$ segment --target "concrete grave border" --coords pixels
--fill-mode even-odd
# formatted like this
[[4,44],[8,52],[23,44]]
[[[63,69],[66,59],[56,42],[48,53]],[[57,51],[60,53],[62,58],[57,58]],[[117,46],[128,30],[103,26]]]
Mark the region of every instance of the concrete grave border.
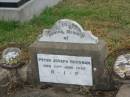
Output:
[[1,7],[10,8],[16,8],[21,6],[27,2],[31,0],[17,0],[19,1],[15,0],[11,1],[5,0],[7,1],[1,0],[0,1],[0,9]]
[[38,16],[46,7],[50,7],[55,5],[59,2],[63,0],[31,0],[29,1],[23,5],[17,8],[9,8],[1,7],[0,10],[0,20],[11,21],[18,21],[22,22],[27,21],[31,19],[35,16]]

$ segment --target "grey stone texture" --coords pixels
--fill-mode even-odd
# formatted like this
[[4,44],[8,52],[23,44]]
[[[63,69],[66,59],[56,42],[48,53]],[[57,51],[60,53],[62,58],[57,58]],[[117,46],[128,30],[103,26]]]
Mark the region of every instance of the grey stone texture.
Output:
[[10,96],[11,97],[87,97],[82,95],[81,95],[74,93],[68,93],[64,90],[59,88],[50,88],[43,90],[39,89],[25,88],[23,90],[19,91],[14,95]]
[[0,2],[17,2],[21,0],[19,0],[0,0]]
[[130,84],[126,84],[122,85],[116,96],[117,97],[130,97]]
[[7,90],[8,86],[7,85],[8,81],[7,74],[8,76],[8,71],[1,68],[0,69],[0,97],[3,97],[7,95]]
[[10,82],[12,81],[16,82],[17,80],[17,83],[22,84],[25,82],[27,82],[27,75],[28,65],[26,65],[16,70],[18,71],[16,75],[18,76],[13,75],[15,76],[12,76],[12,72],[13,73],[15,74],[15,70],[17,69],[11,70],[5,69],[0,67],[0,97],[7,97],[5,96],[9,93],[7,93],[8,91]]
[[[109,76],[106,72],[106,68],[104,64],[105,59],[107,55],[106,43],[104,41],[100,40],[99,41],[97,44],[88,44],[70,43],[63,43],[45,42],[41,42],[37,41],[32,44],[29,48],[30,53],[31,55],[31,59],[32,61],[29,67],[28,74],[28,81],[34,85],[38,85],[40,84],[38,70],[37,57],[37,53],[52,54],[62,55],[83,56],[90,56],[92,57],[93,73],[93,81],[94,85],[93,87],[94,89],[103,90],[108,90],[114,87],[109,78]],[[68,87],[72,85],[64,85]]]
[[31,19],[35,16],[38,16],[46,7],[50,7],[55,5],[60,1],[62,0],[31,0],[29,1],[23,5],[18,8],[0,8],[0,20],[11,21],[20,21],[22,22],[27,21]]

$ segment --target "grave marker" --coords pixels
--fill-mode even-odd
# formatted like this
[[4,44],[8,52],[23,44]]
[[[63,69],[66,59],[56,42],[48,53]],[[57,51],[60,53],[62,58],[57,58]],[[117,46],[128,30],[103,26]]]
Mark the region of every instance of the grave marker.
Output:
[[96,37],[89,31],[84,31],[82,27],[76,22],[71,20],[66,19],[62,19],[62,20],[57,21],[55,25],[50,29],[44,29],[42,35],[39,36],[38,40],[33,43],[30,47],[30,52],[32,57],[30,66],[29,75],[29,81],[34,84],[39,84],[54,83],[59,85],[60,84],[64,84],[69,87],[69,85],[77,85],[90,86],[96,89],[106,90],[110,89],[113,85],[111,84],[109,78],[109,74],[108,76],[105,70],[106,70],[104,63],[104,62],[106,55],[106,51],[107,51],[105,42],[101,40]]

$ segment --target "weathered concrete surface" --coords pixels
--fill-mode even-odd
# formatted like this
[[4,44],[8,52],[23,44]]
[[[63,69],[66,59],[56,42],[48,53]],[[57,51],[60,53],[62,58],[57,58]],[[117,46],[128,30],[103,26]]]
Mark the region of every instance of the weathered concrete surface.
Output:
[[[33,84],[38,84],[40,83],[39,78],[38,70],[37,59],[37,53],[51,54],[64,55],[81,56],[90,56],[92,57],[93,71],[93,81],[94,85],[93,88],[103,90],[108,90],[113,87],[113,85],[110,80],[109,76],[106,72],[106,67],[105,69],[104,61],[106,57],[106,45],[104,41],[100,40],[98,44],[85,44],[67,43],[59,43],[43,42],[39,42],[37,41],[31,45],[29,50],[32,58],[32,62],[29,67],[28,77],[28,81]],[[69,87],[71,85],[65,85]]]
[[30,20],[31,19],[35,16],[38,16],[46,7],[50,7],[55,5],[60,1],[62,0],[30,0],[30,1],[21,6],[22,7],[16,8],[0,8],[0,20],[4,20],[9,21],[11,20],[16,21],[21,21],[21,22]]
[[116,96],[117,97],[130,97],[130,84],[124,84],[126,85],[122,85]]
[[20,77],[23,82],[27,82],[27,75],[28,69],[28,65],[24,65],[23,67],[18,69],[18,73]]
[[[9,70],[3,68],[0,68],[0,97],[6,97],[9,87],[9,84],[12,84],[10,83],[13,79],[14,82],[19,81],[19,82],[16,83],[22,84],[27,81],[27,75],[28,65],[27,65],[23,66],[23,67],[18,69],[17,72],[18,70],[17,74],[16,74],[12,76],[12,73],[15,73],[15,68],[14,71],[12,70],[13,71]],[[17,78],[14,77],[18,76],[17,77]],[[19,80],[18,79],[19,77]]]
[[0,2],[17,2],[21,0],[19,0],[0,0]]
[[8,86],[7,85],[8,81],[7,74],[8,76],[8,71],[4,70],[1,68],[0,69],[0,97],[4,97],[7,93],[7,88]]
[[24,88],[23,90],[19,91],[14,95],[10,96],[11,97],[87,97],[85,96],[74,93],[68,93],[62,89],[50,88],[44,90],[38,89]]

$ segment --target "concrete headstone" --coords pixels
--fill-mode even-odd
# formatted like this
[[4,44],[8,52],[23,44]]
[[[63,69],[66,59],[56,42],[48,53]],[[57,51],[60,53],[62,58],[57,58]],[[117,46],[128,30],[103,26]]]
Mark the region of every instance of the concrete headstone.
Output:
[[89,31],[84,31],[82,27],[76,22],[71,20],[66,19],[62,19],[62,20],[57,21],[55,25],[50,29],[48,29],[44,30],[42,35],[30,46],[29,50],[32,58],[31,59],[31,64],[30,64],[28,81],[36,85],[37,84],[54,83],[59,85],[64,84],[69,87],[69,85],[67,84],[74,85],[90,86],[97,89],[107,90],[111,88],[112,84],[111,84],[109,79],[109,75],[107,75],[106,70],[104,63],[105,58],[107,49],[106,50],[106,45],[104,41],[100,40],[96,37]]

